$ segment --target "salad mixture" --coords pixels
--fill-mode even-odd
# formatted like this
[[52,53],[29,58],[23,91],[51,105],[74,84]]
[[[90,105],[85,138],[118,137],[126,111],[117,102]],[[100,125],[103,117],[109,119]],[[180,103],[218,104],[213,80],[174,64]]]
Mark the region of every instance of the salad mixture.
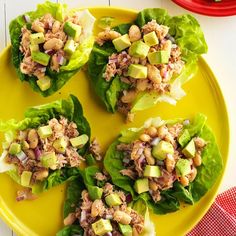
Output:
[[6,141],[3,145],[4,149],[0,161],[0,172],[8,172],[18,183],[27,188],[25,191],[19,191],[17,199],[18,201],[31,198],[31,192],[36,193],[53,186],[59,184],[57,178],[61,176],[62,182],[71,176],[64,172],[68,169],[73,168],[77,169],[85,160],[83,156],[89,144],[90,129],[87,122],[82,113],[81,106],[76,97],[72,96],[67,100],[57,101],[52,103],[28,109],[26,113],[26,117],[23,121],[17,122],[11,120],[0,125],[0,129],[5,131]]
[[[97,93],[101,98],[109,111],[114,112],[117,110],[127,116],[128,121],[132,121],[134,117],[134,112],[146,109],[154,105],[158,102],[165,101],[171,104],[176,104],[176,101],[182,98],[186,94],[180,86],[186,82],[195,74],[197,67],[196,63],[199,55],[207,51],[207,46],[199,24],[192,16],[186,15],[174,17],[170,17],[165,9],[145,9],[139,13],[135,22],[130,24],[122,24],[110,29],[111,22],[109,16],[107,21],[108,27],[97,35],[96,42],[91,53],[88,65],[88,70],[90,78]],[[104,22],[104,18],[100,19]]]
[[[98,167],[92,166],[85,169],[82,174],[87,189],[82,189],[78,191],[79,186],[75,187],[69,186],[67,193],[67,201],[66,199],[64,210],[66,214],[64,221],[65,228],[60,231],[56,236],[60,236],[71,227],[80,225],[81,229],[80,235],[87,235],[91,236],[100,235],[145,235],[145,231],[150,232],[146,235],[153,235],[153,225],[149,222],[148,224],[150,228],[146,229],[145,221],[148,217],[146,213],[147,211],[145,204],[142,201],[132,204],[132,197],[109,182],[109,176],[99,171]],[[77,191],[77,193],[81,198],[76,199],[76,203],[71,210],[69,214],[68,209],[68,204],[71,204],[70,194],[72,189]],[[137,206],[140,205],[145,209],[140,213],[140,207]],[[69,185],[78,185],[78,179],[77,182],[72,183]]]
[[74,74],[87,62],[89,53],[92,48],[93,43],[92,34],[93,24],[95,20],[88,10],[80,11],[68,11],[65,5],[48,2],[43,3],[45,4],[40,4],[35,12],[30,12],[20,16],[11,22],[10,27],[10,32],[12,44],[13,62],[18,71],[21,79],[29,82],[33,88],[44,96],[50,95],[62,87],[69,78]]
[[127,84],[127,89],[123,90],[118,99],[117,107],[118,111],[127,115],[130,112],[132,104],[139,92],[151,92],[162,95],[170,92],[171,86],[170,81],[173,75],[177,75],[181,73],[185,62],[181,58],[181,50],[176,43],[174,38],[168,33],[169,29],[170,28],[164,25],[159,25],[155,20],[150,21],[141,28],[136,25],[131,25],[128,34],[122,35],[114,30],[107,29],[103,32],[100,32],[97,37],[97,43],[101,46],[107,41],[111,40],[118,53],[113,53],[108,59],[107,67],[103,75],[104,79],[108,82],[117,75],[124,84]]
[[203,114],[198,114],[193,121],[180,119],[165,121],[158,118],[148,120],[142,128],[132,128],[121,132],[121,136],[111,145],[106,154],[104,162],[105,167],[111,176],[113,183],[134,195],[144,194],[146,199],[150,206],[156,213],[161,214],[179,209],[179,200],[191,204],[192,204],[200,199],[215,182],[222,168],[222,162],[220,154],[213,135],[205,124],[206,118]]

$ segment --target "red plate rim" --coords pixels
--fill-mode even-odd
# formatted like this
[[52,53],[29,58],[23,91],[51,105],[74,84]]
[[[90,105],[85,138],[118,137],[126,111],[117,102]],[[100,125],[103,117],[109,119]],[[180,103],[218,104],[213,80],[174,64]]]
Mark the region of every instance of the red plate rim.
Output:
[[214,1],[210,2],[212,0],[209,0],[209,2],[204,1],[200,2],[201,1],[187,0],[171,0],[180,6],[184,8],[193,12],[209,16],[215,16],[220,17],[236,15],[236,2],[235,0],[225,1],[227,0],[222,0],[222,2],[212,2]]

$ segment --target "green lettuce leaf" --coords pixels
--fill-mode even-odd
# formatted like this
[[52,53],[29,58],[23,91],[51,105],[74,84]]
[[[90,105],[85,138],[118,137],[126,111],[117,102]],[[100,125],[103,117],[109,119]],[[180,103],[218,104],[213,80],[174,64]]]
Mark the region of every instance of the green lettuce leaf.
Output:
[[132,180],[128,177],[120,174],[120,171],[124,168],[122,160],[123,160],[123,153],[117,150],[116,147],[119,142],[120,141],[116,141],[110,145],[105,155],[104,162],[104,166],[110,175],[114,184],[119,187],[126,191],[131,193],[133,197],[135,196],[135,192],[133,189],[134,181]]
[[74,235],[82,236],[83,234],[83,230],[80,225],[69,225],[71,226],[67,226],[65,227],[56,234],[56,236],[76,236]]
[[[52,71],[48,67],[45,74],[51,78],[51,87],[45,91],[41,91],[36,82],[37,78],[33,76],[31,76],[21,73],[20,69],[20,65],[23,58],[23,54],[19,50],[21,39],[21,29],[26,23],[24,19],[24,15],[28,15],[32,21],[43,16],[48,13],[61,22],[61,15],[69,15],[76,11],[69,11],[66,4],[53,3],[49,1],[45,1],[47,2],[38,5],[36,11],[32,11],[19,16],[10,22],[9,31],[11,40],[12,60],[15,67],[18,75],[21,81],[28,81],[33,90],[39,93],[43,96],[50,96],[61,88],[73,75],[77,73],[80,69],[88,60],[90,52],[91,52],[94,40],[92,34],[92,30],[95,19],[87,10],[80,11],[80,18],[82,26],[85,28],[81,37],[80,45],[72,55],[67,65],[61,67],[59,72]],[[27,27],[31,27],[30,23],[27,23]]]
[[[68,99],[64,99],[55,101],[50,103],[38,106],[33,107],[26,110],[25,114],[25,118],[21,121],[11,120],[4,122],[0,120],[0,132],[6,132],[8,140],[5,140],[10,143],[14,137],[14,135],[17,131],[22,130],[29,128],[36,128],[40,125],[46,124],[49,119],[56,118],[60,119],[60,116],[63,116],[69,120],[75,122],[78,130],[80,134],[87,134],[90,139],[90,132],[91,134],[89,123],[83,115],[83,110],[81,105],[77,98],[73,95],[70,95]],[[36,194],[40,192],[45,191],[66,181],[74,179],[79,174],[79,170],[76,168],[68,168],[66,167],[59,170],[54,171],[50,171],[48,178],[43,182],[37,185],[38,186],[33,186],[32,191]],[[17,182],[20,183],[20,177],[14,171],[14,166],[8,165],[4,162],[4,151],[0,159],[0,172],[4,172],[8,171],[10,176]],[[77,152],[81,155],[83,155],[86,153],[89,146],[89,142]]]
[[[170,93],[161,96],[154,93],[143,92],[138,94],[132,105],[131,112],[147,109],[160,102],[166,102],[173,105],[185,95],[182,85],[192,78],[196,73],[198,68],[197,63],[198,56],[207,52],[207,45],[203,33],[197,20],[192,16],[186,15],[171,17],[165,9],[154,8],[152,9],[145,9],[138,13],[136,21],[134,23],[141,27],[145,24],[153,19],[157,21],[157,23],[166,25],[170,28],[169,32],[181,49],[183,59],[186,63],[180,75],[172,77],[171,84],[172,84]],[[112,53],[117,52],[111,42],[107,42],[102,47],[95,43],[88,62],[88,71],[91,82],[96,93],[105,105],[109,112],[115,112],[117,109],[117,102],[118,96],[121,91],[130,88],[128,87],[124,88],[121,81],[119,79],[119,75],[107,82],[103,77],[108,62],[108,58]],[[122,24],[113,28],[122,35],[127,33],[132,23]]]
[[77,208],[79,203],[81,199],[81,194],[82,192],[85,188],[83,181],[81,177],[75,179],[74,180],[69,182],[66,193],[66,197],[64,205],[63,214],[64,218],[66,218],[70,213],[75,212],[76,208]]
[[220,152],[213,133],[210,128],[206,124],[206,116],[202,114],[197,114],[189,125],[185,125],[184,128],[188,130],[191,137],[199,136],[205,140],[207,144],[202,153],[202,165],[196,169],[198,174],[194,181],[190,183],[188,187],[183,187],[179,182],[175,182],[173,188],[161,192],[162,199],[158,202],[154,203],[148,194],[137,195],[133,189],[134,181],[127,176],[123,176],[120,172],[124,168],[122,160],[123,160],[123,153],[117,150],[116,146],[121,142],[128,143],[132,142],[139,136],[141,131],[152,124],[155,124],[157,127],[163,124],[174,124],[183,121],[183,119],[179,119],[163,121],[159,118],[155,118],[149,119],[141,128],[132,128],[122,131],[120,137],[109,146],[104,159],[104,167],[111,176],[113,183],[126,191],[131,193],[135,199],[141,198],[145,200],[154,213],[159,214],[165,214],[169,212],[177,211],[180,207],[180,202],[184,202],[188,204],[193,204],[201,199],[214,184],[221,173],[223,164]]

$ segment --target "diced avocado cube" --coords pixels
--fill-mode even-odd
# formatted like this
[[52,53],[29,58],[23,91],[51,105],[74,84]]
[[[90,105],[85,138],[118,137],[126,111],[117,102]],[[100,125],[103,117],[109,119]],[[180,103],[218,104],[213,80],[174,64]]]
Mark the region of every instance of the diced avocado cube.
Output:
[[44,153],[41,157],[40,159],[43,167],[50,168],[55,166],[57,161],[57,156],[56,158],[55,152],[47,152],[49,153]]
[[127,75],[133,78],[138,79],[146,79],[147,77],[147,67],[142,65],[136,64],[131,64],[128,69],[128,71]]
[[178,141],[181,146],[182,147],[183,147],[190,141],[191,137],[188,130],[186,129],[184,129],[182,133],[178,138]]
[[99,220],[92,224],[92,228],[95,234],[99,236],[102,236],[107,233],[112,231],[112,226],[110,222],[110,220],[102,219]]
[[132,56],[136,57],[145,58],[148,54],[150,47],[148,45],[141,41],[137,41],[133,43],[132,44],[129,49],[129,54]]
[[51,86],[51,81],[50,77],[46,76],[44,76],[44,77],[37,80],[36,82],[39,87],[41,91],[45,91],[49,89]]
[[164,160],[167,156],[167,154],[174,154],[174,148],[172,144],[168,142],[161,140],[163,141],[161,141],[155,146],[153,146],[152,150],[152,154],[156,159],[160,160]]
[[46,138],[51,136],[52,134],[52,130],[50,126],[48,125],[46,126],[42,126],[38,128],[38,133],[41,138]]
[[63,22],[65,17],[64,8],[62,3],[59,3],[57,8],[56,15],[56,20],[61,21],[59,22]]
[[67,22],[64,24],[64,28],[63,29],[66,34],[71,37],[77,42],[79,39],[79,37],[81,34],[82,29],[80,25],[75,24],[71,22]]
[[58,153],[64,153],[66,149],[67,145],[67,140],[66,142],[65,138],[61,137],[57,139],[53,142],[53,146]]
[[64,51],[68,54],[70,55],[74,53],[76,49],[75,41],[71,39],[67,40],[67,41],[64,47]]
[[114,206],[118,206],[122,204],[122,202],[118,194],[112,193],[114,194],[111,194],[105,197],[106,204],[111,207]]
[[153,31],[147,34],[145,34],[143,38],[145,43],[149,46],[153,46],[159,44],[159,41],[157,36],[155,32]]
[[95,201],[97,199],[101,199],[103,193],[103,189],[96,186],[90,186],[89,184],[88,189],[89,195],[91,199],[91,200]]
[[146,165],[144,171],[144,176],[147,177],[160,177],[161,175],[161,171],[159,167],[157,166]]
[[194,158],[196,153],[196,150],[194,140],[192,139],[186,146],[182,151],[183,154],[188,158]]
[[169,58],[170,56],[168,52],[169,51],[157,51],[155,52],[149,53],[148,55],[148,59],[150,63],[154,65],[157,64],[167,64],[169,62]]
[[179,176],[185,176],[191,173],[191,165],[189,160],[185,159],[179,159],[176,164],[176,171]]
[[39,33],[35,33],[30,35],[30,42],[32,45],[44,43],[45,42],[45,38],[43,33],[41,32]]
[[119,229],[123,236],[132,236],[133,234],[132,235],[133,230],[131,226],[130,225],[126,225],[118,223],[120,224],[118,224],[119,228]]
[[15,155],[21,152],[21,145],[17,143],[11,143],[10,147],[9,148],[9,154],[14,155]]
[[71,138],[70,140],[70,144],[71,143],[73,147],[77,148],[81,148],[88,142],[89,138],[86,134],[82,134],[84,135],[81,135],[75,138]]
[[131,47],[131,44],[128,34],[124,34],[126,35],[123,35],[113,40],[112,42],[116,50],[119,52],[129,47],[130,45]]
[[27,187],[30,185],[31,178],[32,176],[32,172],[28,171],[23,171],[23,173],[21,175],[21,185]]
[[140,194],[144,192],[150,191],[149,190],[149,183],[147,178],[141,178],[143,179],[139,179],[135,181],[134,188],[137,193]]
[[30,44],[30,48],[31,54],[34,52],[38,52],[39,50],[39,45],[37,44]]
[[32,56],[32,60],[42,65],[47,66],[49,62],[50,58],[50,56],[48,54],[40,52],[34,52],[30,55]]

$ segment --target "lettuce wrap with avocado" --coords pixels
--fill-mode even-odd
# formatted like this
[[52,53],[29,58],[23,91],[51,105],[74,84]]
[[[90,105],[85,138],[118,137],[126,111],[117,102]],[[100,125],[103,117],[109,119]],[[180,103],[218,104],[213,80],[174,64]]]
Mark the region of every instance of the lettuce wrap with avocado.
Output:
[[29,83],[33,90],[39,93],[43,96],[47,96],[51,95],[60,89],[87,61],[94,42],[92,34],[93,26],[95,19],[88,10],[69,10],[66,4],[47,2],[38,5],[36,10],[21,15],[11,21],[9,28],[11,43],[12,60],[21,81],[25,81]]
[[73,178],[79,174],[78,170],[84,161],[84,156],[89,148],[90,130],[90,126],[83,114],[82,106],[75,96],[70,95],[68,99],[59,100],[46,104],[30,108],[26,110],[24,119],[20,121],[12,119],[6,122],[0,121],[0,131],[5,133],[5,142],[2,143],[3,151],[0,160],[0,173],[6,172],[19,184],[26,187],[25,191],[20,191],[16,200],[30,199],[32,194],[36,194],[47,190],[68,180]]
[[121,190],[110,183],[110,177],[106,174],[101,172],[99,168],[95,166],[90,166],[81,171],[81,177],[70,182],[67,191],[66,199],[64,205],[64,223],[65,227],[57,233],[57,236],[71,236],[75,234],[82,235],[131,235],[133,234],[147,236],[155,236],[155,231],[154,224],[150,221],[148,209],[145,201],[141,199],[133,202],[131,195]]
[[115,185],[130,193],[136,199],[141,197],[156,214],[164,214],[179,210],[181,201],[188,204],[193,204],[201,199],[214,184],[221,173],[223,165],[221,155],[214,136],[211,130],[206,124],[206,116],[202,114],[198,114],[191,120],[178,119],[165,121],[158,118],[151,118],[140,128],[130,128],[121,132],[119,137],[111,144],[106,153],[104,161],[104,165],[107,172],[111,175],[112,181]]
[[171,17],[165,9],[153,9],[145,9],[138,13],[136,20],[127,24],[121,24],[111,29],[107,28],[98,34],[88,62],[88,71],[91,82],[97,94],[105,105],[109,112],[113,112],[118,111],[122,113],[129,114],[152,107],[156,103],[164,101],[174,105],[180,99],[186,94],[181,87],[185,83],[193,77],[197,70],[197,60],[200,55],[207,52],[207,45],[205,41],[204,35],[197,20],[192,15],[184,15]]

